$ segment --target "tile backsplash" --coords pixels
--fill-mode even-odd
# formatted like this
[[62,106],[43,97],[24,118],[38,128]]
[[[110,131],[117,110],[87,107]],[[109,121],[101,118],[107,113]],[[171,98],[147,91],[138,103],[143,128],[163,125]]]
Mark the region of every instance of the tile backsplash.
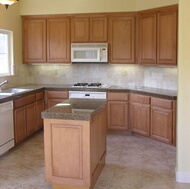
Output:
[[29,84],[56,84],[60,85],[67,84],[73,84],[79,82],[100,82],[104,84],[115,85],[128,85],[139,86],[141,85],[149,87],[160,88],[164,89],[177,90],[177,67],[157,67],[149,66],[129,65],[125,65],[117,64],[119,65],[101,64],[81,64],[59,65],[28,65],[20,64],[15,67],[15,75],[6,77],[0,77],[0,82],[6,79],[10,82],[2,88],[7,88]]
[[116,85],[134,85],[138,86],[141,85],[149,87],[161,88],[164,89],[177,90],[177,67],[156,67],[150,66],[128,65],[124,65],[118,64],[120,65],[100,64],[102,65],[94,64],[75,64],[71,65],[28,65],[28,83],[39,84],[73,84],[79,82],[100,82],[105,84]]

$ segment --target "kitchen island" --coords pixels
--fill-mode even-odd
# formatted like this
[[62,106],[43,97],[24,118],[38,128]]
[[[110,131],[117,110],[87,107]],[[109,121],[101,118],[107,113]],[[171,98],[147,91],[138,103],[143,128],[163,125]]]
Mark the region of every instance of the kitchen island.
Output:
[[44,136],[45,158],[45,165],[46,181],[52,183],[53,189],[92,189],[94,186],[102,170],[105,163],[106,149],[106,141],[107,113],[106,100],[72,99],[68,99],[42,112],[42,117],[44,120]]

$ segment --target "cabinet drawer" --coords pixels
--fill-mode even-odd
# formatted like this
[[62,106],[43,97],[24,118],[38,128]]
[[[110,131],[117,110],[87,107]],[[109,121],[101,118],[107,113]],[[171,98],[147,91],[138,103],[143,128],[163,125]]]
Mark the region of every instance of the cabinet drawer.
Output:
[[14,100],[14,108],[16,109],[27,105],[35,102],[35,94],[31,94],[33,95],[29,95],[18,99]]
[[128,93],[112,93],[108,92],[107,96],[108,100],[117,100],[124,101],[128,101]]
[[48,99],[51,98],[55,98],[60,99],[58,98],[62,99],[64,98],[64,99],[68,98],[68,91],[47,91],[47,95]]
[[136,102],[144,104],[150,104],[150,97],[148,96],[143,95],[131,94],[131,100],[132,102]]
[[36,101],[38,101],[44,99],[44,91],[36,93]]
[[162,99],[158,98],[153,98],[152,96],[151,101],[151,106],[154,106],[166,109],[173,109],[173,101],[171,100]]

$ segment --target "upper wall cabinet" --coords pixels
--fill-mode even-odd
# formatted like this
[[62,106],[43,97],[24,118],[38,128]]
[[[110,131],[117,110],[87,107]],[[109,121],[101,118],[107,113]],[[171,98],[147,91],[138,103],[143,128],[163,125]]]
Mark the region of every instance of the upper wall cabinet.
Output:
[[126,64],[130,63],[134,64],[135,62],[135,16],[128,16],[122,15],[124,16],[120,16],[110,17],[109,20],[109,59],[110,63],[114,63],[115,64],[119,63],[120,64]]
[[71,37],[72,37],[71,41],[74,42],[107,42],[107,19],[106,17],[102,17],[96,16],[98,17],[74,17],[72,18],[71,31]]
[[47,19],[47,61],[50,62],[55,63],[70,62],[70,19],[66,18],[51,18]]
[[147,11],[140,13],[139,20],[139,46],[138,44],[139,50],[139,63],[142,64],[147,64],[170,65],[177,65],[177,6],[171,6],[173,7],[159,9],[150,11]]
[[46,19],[42,18],[36,18],[38,19],[32,18],[27,18],[23,17],[23,57],[24,63],[31,63],[42,62],[42,63],[46,62]]
[[52,18],[43,18],[27,17],[23,17],[23,57],[24,63],[66,63],[70,62],[70,19],[68,18],[62,18],[60,17],[56,18],[50,17]]

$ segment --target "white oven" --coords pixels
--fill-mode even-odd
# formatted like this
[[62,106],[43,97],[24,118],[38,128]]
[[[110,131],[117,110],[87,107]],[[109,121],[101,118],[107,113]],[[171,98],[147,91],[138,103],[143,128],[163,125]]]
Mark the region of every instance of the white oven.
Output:
[[69,91],[69,98],[76,98],[91,99],[106,99],[106,92],[102,92],[86,91]]

